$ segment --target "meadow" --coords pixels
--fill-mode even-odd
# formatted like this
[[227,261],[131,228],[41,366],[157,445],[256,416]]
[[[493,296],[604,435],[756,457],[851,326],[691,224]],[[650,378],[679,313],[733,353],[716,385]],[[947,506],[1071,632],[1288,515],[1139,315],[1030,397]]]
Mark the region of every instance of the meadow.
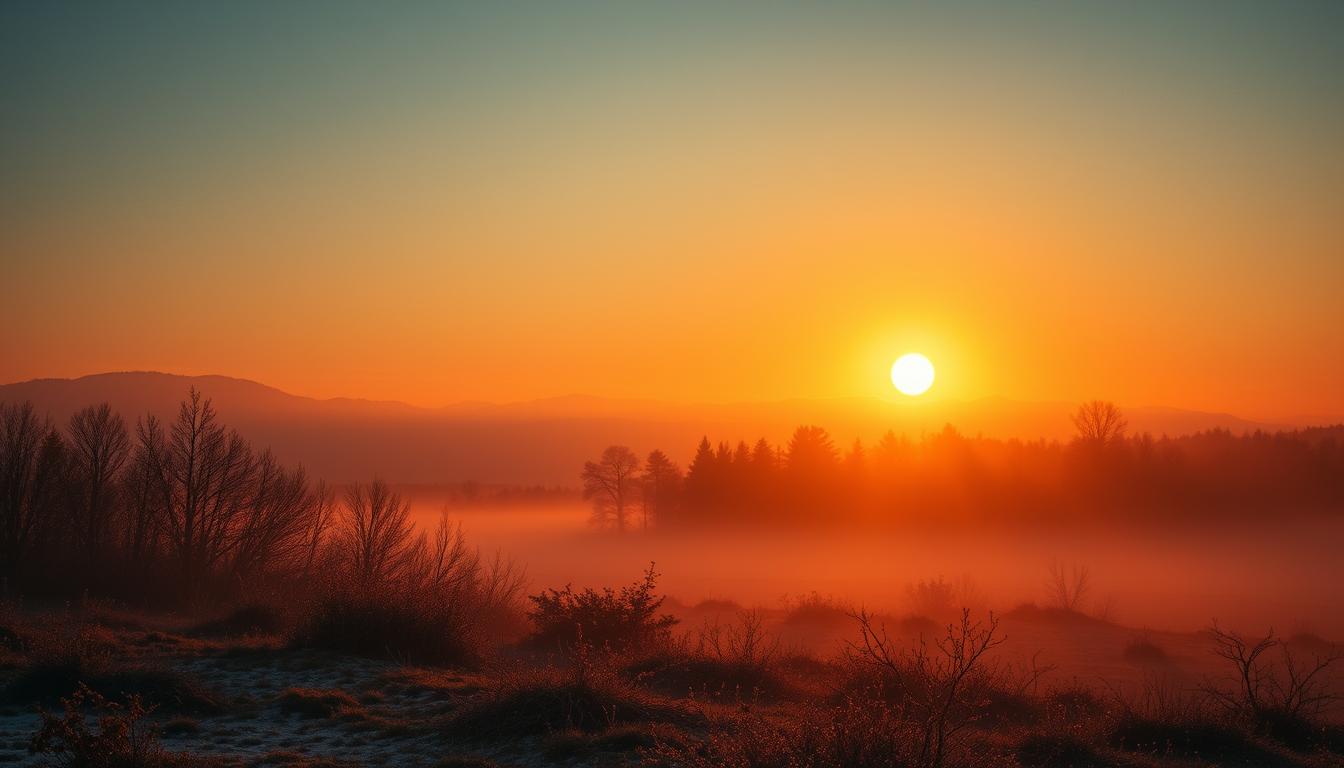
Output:
[[[918,516],[865,525],[848,504],[815,518],[817,508],[793,501],[778,524],[762,525],[759,494],[742,516],[712,524],[674,524],[681,502],[613,446],[629,486],[607,495],[603,464],[584,465],[585,492],[455,484],[396,486],[378,479],[337,485],[313,480],[224,426],[209,401],[192,391],[167,425],[148,415],[131,431],[107,406],[88,407],[56,427],[25,404],[2,406],[6,553],[0,630],[0,763],[71,766],[277,765],[316,766],[664,765],[671,766],[1033,766],[1344,765],[1342,601],[1330,577],[1343,523],[1326,509],[1251,510],[1248,498],[1227,516],[1200,504],[1181,520],[1134,518],[1112,510],[1042,527],[989,506],[937,526]],[[797,491],[842,475],[838,454],[800,473],[797,446],[779,451],[778,485]],[[1219,444],[1335,458],[1334,442],[1211,436]],[[1037,445],[1042,456],[1122,456],[1121,437],[1101,448],[1080,438],[1071,447]],[[693,489],[693,478],[651,456],[650,464]],[[725,516],[723,495],[702,504]]]

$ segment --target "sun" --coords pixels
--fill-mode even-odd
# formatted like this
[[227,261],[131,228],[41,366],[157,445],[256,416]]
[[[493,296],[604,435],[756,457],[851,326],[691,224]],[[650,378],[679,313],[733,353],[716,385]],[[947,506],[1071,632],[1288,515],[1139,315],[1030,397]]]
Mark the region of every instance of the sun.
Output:
[[918,353],[907,353],[896,360],[893,364],[891,370],[891,378],[894,385],[901,393],[910,396],[917,396],[922,394],[930,388],[934,380],[934,367],[927,357]]

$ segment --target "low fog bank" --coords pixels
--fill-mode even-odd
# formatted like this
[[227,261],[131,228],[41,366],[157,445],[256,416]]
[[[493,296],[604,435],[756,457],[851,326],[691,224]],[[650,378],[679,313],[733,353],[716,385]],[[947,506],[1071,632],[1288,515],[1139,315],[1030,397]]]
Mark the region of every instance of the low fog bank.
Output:
[[1180,631],[1200,629],[1216,618],[1224,625],[1259,632],[1271,626],[1285,634],[1309,632],[1333,638],[1344,637],[1344,596],[1336,587],[1344,578],[1337,544],[1344,539],[1344,521],[1293,516],[1287,520],[1193,528],[1030,530],[920,530],[879,532],[719,531],[617,534],[594,530],[589,524],[590,509],[582,503],[506,504],[445,503],[442,495],[423,487],[407,490],[416,522],[424,528],[436,523],[443,510],[462,524],[469,540],[488,552],[499,551],[524,565],[532,588],[556,586],[618,586],[632,582],[654,560],[666,593],[688,605],[707,599],[727,599],[749,606],[776,608],[813,593],[901,616],[918,611],[909,589],[920,581],[943,578],[977,607],[1005,611],[1024,603],[1049,604],[1047,583],[1052,565],[1087,568],[1092,581],[1082,610],[1128,626]]

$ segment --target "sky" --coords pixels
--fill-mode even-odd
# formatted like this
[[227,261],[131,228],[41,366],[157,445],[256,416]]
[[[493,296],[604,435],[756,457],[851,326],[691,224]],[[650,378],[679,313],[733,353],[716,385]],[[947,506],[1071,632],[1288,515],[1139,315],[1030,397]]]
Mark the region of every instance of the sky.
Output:
[[5,3],[0,6],[0,382],[128,369],[242,376],[311,397],[354,396],[436,405],[466,400],[511,401],[567,394],[723,402],[849,396],[897,397],[886,370],[902,352],[923,351],[938,368],[930,398],[1109,399],[1128,405],[1172,405],[1261,417],[1344,412],[1344,3],[1229,2],[671,3]]

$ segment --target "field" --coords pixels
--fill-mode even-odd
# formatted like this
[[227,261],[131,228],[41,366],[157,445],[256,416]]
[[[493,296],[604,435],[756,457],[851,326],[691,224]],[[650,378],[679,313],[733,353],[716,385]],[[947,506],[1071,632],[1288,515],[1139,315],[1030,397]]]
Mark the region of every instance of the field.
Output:
[[[103,603],[48,610],[7,608],[0,630],[4,642],[0,764],[39,765],[56,755],[29,754],[42,721],[34,703],[56,713],[81,681],[111,702],[101,711],[115,722],[134,723],[126,695],[138,694],[148,711],[131,733],[158,733],[161,743],[129,762],[68,762],[61,765],[527,766],[532,765],[968,765],[979,766],[1344,765],[1344,736],[1337,709],[1327,706],[1309,718],[1253,722],[1209,693],[1215,689],[1236,692],[1235,667],[1219,656],[1211,633],[1137,630],[1068,610],[1024,605],[997,617],[988,651],[966,677],[967,694],[954,696],[946,755],[937,761],[912,753],[926,722],[909,709],[925,695],[907,650],[931,643],[927,683],[940,692],[945,659],[934,644],[958,618],[931,603],[942,615],[871,616],[872,640],[881,637],[900,658],[891,669],[865,653],[855,606],[813,594],[754,611],[720,599],[690,605],[668,598],[658,610],[680,620],[668,633],[654,632],[631,644],[546,645],[521,637],[492,649],[478,664],[420,665],[398,658],[395,647],[366,658],[312,647],[291,617],[254,605],[208,621],[130,612]],[[1263,658],[1272,676],[1285,650],[1302,663],[1337,655],[1341,648],[1313,635],[1289,636]],[[1317,693],[1342,690],[1344,666],[1332,665],[1317,678]],[[989,616],[973,616],[969,638],[981,637],[989,625]],[[933,602],[944,596],[942,586],[927,584]],[[72,745],[68,728],[56,742]]]

